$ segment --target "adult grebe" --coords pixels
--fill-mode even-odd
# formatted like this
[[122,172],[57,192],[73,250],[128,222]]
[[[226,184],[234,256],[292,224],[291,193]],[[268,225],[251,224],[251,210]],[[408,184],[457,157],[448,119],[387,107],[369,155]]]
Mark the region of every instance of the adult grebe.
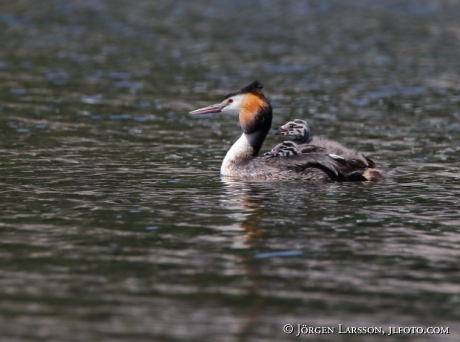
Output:
[[322,180],[349,181],[365,181],[367,168],[344,169],[341,162],[324,153],[305,153],[274,158],[269,158],[258,155],[266,136],[270,130],[272,119],[272,108],[269,102],[262,92],[262,84],[257,81],[235,92],[229,94],[219,103],[190,112],[193,115],[218,113],[239,114],[239,122],[243,132],[242,136],[237,140],[226,154],[221,167],[221,175],[248,179],[279,180]]

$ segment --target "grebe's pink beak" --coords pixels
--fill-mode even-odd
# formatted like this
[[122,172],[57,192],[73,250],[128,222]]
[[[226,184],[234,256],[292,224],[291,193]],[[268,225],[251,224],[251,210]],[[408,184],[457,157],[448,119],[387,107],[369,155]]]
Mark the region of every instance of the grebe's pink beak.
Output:
[[287,125],[283,125],[283,126],[273,128],[279,132],[276,132],[275,135],[286,135],[286,134],[289,130],[289,126]]
[[224,105],[220,104],[214,104],[209,106],[192,111],[188,114],[194,115],[207,114],[219,113],[223,109]]

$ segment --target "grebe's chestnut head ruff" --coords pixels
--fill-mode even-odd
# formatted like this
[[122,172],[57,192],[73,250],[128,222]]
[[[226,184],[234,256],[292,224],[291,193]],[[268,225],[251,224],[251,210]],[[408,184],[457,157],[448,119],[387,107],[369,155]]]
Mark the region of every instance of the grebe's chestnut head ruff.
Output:
[[308,125],[306,121],[298,119],[296,119],[287,123],[280,127],[274,128],[280,131],[274,134],[278,135],[289,136],[295,137],[292,141],[298,144],[309,143],[311,139],[311,133]]
[[274,147],[271,151],[264,153],[264,156],[272,157],[289,156],[297,155],[302,153],[297,144],[292,141],[286,141],[284,142],[279,144]]

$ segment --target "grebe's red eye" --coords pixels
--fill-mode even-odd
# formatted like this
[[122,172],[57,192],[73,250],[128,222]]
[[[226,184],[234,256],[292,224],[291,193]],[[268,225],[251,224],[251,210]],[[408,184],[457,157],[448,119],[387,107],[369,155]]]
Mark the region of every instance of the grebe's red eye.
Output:
[[227,103],[229,104],[233,102],[233,99],[228,99]]

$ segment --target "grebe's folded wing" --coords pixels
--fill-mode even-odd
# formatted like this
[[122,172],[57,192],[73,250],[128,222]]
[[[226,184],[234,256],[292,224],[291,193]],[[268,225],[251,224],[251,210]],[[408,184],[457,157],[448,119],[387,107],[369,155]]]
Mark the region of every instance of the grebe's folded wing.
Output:
[[375,166],[376,166],[374,161],[368,157],[366,156],[363,157],[366,159],[366,160],[368,164],[368,167],[371,168],[375,168]]
[[318,153],[309,153],[307,154],[303,154],[287,157],[267,158],[266,163],[279,169],[294,172],[300,174],[307,172],[312,168],[322,170],[331,180],[338,181],[346,181],[346,176],[342,172],[337,161],[327,155]]
[[363,160],[355,158],[344,158],[345,162],[346,160],[346,166],[347,164],[350,168],[359,169],[367,169],[368,167],[368,165]]
[[326,149],[320,146],[307,144],[301,144],[300,146],[299,144],[299,149],[300,149],[302,153],[315,153],[324,152],[325,150]]

